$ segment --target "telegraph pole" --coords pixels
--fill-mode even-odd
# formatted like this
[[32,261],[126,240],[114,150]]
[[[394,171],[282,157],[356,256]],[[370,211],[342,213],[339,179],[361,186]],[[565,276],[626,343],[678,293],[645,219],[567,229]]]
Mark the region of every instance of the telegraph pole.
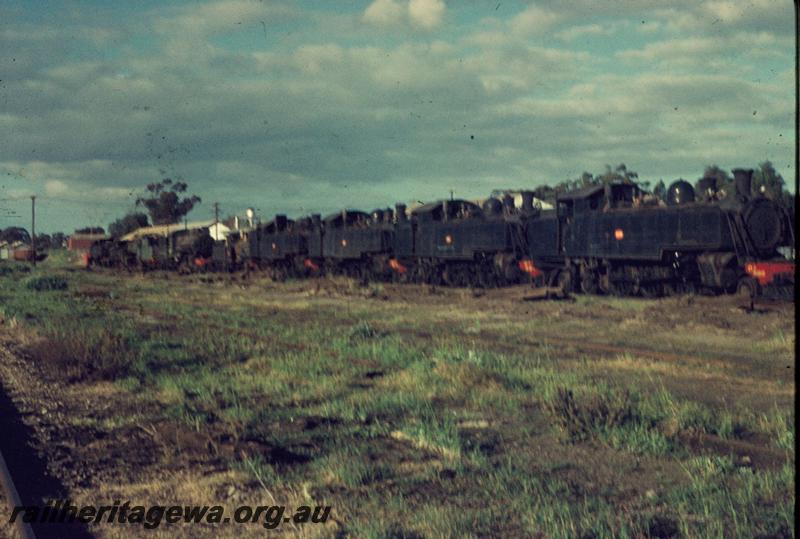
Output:
[[215,215],[215,241],[217,241],[219,236],[218,231],[218,227],[219,221],[218,217],[219,213],[219,203],[215,201],[214,205]]
[[35,230],[35,202],[36,196],[31,194],[32,208],[32,212],[31,219],[32,217],[31,234],[31,247],[33,258],[33,266],[36,266],[36,253]]

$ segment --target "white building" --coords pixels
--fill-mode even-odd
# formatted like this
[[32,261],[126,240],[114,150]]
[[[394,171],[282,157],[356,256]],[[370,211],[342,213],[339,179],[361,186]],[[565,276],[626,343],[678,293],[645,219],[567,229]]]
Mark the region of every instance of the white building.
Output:
[[191,230],[207,228],[212,238],[217,241],[225,239],[233,230],[221,221],[209,220],[211,221],[201,221],[181,223],[175,223],[164,225],[158,225],[139,228],[121,237],[121,241],[131,241],[146,236],[168,236],[173,233],[180,230]]

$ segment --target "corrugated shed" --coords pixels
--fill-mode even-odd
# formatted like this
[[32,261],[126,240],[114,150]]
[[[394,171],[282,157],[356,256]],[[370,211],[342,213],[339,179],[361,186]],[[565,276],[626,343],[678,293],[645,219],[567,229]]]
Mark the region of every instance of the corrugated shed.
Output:
[[89,250],[94,243],[101,240],[108,239],[109,236],[101,234],[73,234],[68,238],[67,245],[67,249],[71,251],[84,251]]
[[157,225],[139,228],[121,237],[121,241],[130,241],[147,236],[161,236],[166,237],[177,231],[184,230],[190,230],[208,228],[210,234],[215,240],[224,239],[232,230],[221,222],[217,223],[213,220],[209,221],[180,223],[175,223],[163,225]]

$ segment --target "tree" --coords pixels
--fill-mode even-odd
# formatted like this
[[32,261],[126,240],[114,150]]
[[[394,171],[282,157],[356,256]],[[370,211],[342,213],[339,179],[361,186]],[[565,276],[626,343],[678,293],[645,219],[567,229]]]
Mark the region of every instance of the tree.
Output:
[[722,190],[728,193],[732,193],[733,191],[732,187],[733,179],[728,172],[722,169],[715,164],[706,167],[702,178],[697,181],[694,186],[696,192],[700,192],[700,181],[707,178],[714,179],[716,188],[718,190]]
[[186,192],[187,186],[186,182],[174,182],[169,178],[165,178],[161,182],[148,184],[146,189],[149,195],[137,198],[136,205],[146,208],[154,225],[168,224],[177,222],[191,211],[195,205],[201,202],[200,197],[194,195],[181,198],[182,194]]
[[751,193],[755,194],[760,192],[763,185],[765,196],[775,199],[781,199],[784,192],[785,182],[781,175],[775,169],[770,161],[766,161],[759,164],[759,168],[754,171],[751,189]]
[[588,187],[599,183],[599,178],[595,178],[590,172],[584,171],[580,178],[576,179],[574,183],[574,188],[579,188]]
[[139,212],[133,212],[135,213],[130,213],[110,224],[108,229],[111,236],[117,238],[139,228],[149,226],[148,218],[146,214]]
[[0,240],[5,241],[9,243],[13,243],[18,241],[27,244],[31,242],[30,236],[27,230],[21,227],[8,227],[0,233]]
[[[606,169],[602,174],[594,175],[585,170],[578,178],[565,180],[551,187],[546,185],[539,186],[534,191],[534,196],[538,198],[552,203],[560,195],[575,190],[606,183],[619,182],[631,184],[635,184],[638,177],[636,172],[628,170],[625,164],[621,163],[612,169],[611,165],[606,165]],[[649,182],[643,182],[646,190],[649,186]]]
[[56,232],[52,234],[51,241],[51,249],[59,249],[64,247],[66,242],[66,235],[61,232]]
[[793,221],[795,217],[796,203],[796,195],[793,195],[786,187],[786,182],[776,170],[770,161],[766,161],[759,164],[759,166],[754,172],[752,184],[752,194],[754,195],[761,192],[762,186],[764,195],[777,201],[784,205],[788,210]]
[[47,250],[51,249],[52,245],[52,239],[50,235],[46,234],[36,234],[36,246],[37,250]]
[[557,194],[555,190],[552,186],[546,185],[542,185],[535,188],[533,192],[534,192],[534,196],[540,200],[546,201],[551,203],[555,201]]
[[653,189],[653,194],[661,200],[666,202],[667,194],[667,188],[662,178],[656,184]]
[[[638,177],[637,172],[629,171],[623,162],[612,169],[611,165],[606,165],[606,170],[602,173],[598,175],[594,175],[588,172],[584,171],[581,176],[573,180],[566,180],[556,185],[553,189],[557,195],[559,194],[582,188],[608,183],[619,182],[633,184]],[[645,184],[649,187],[649,181]]]
[[606,165],[606,171],[596,179],[600,180],[596,183],[605,183],[620,182],[629,184],[636,183],[639,174],[633,171],[629,171],[624,163],[621,163],[613,169],[610,165]]

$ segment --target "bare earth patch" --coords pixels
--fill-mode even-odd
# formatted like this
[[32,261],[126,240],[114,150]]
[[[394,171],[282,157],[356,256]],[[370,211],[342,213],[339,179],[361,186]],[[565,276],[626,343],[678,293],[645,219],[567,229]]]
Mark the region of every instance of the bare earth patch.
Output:
[[[789,536],[793,530],[794,476],[794,305],[772,304],[747,313],[731,298],[681,297],[652,300],[580,297],[570,301],[526,301],[527,287],[480,291],[383,284],[363,287],[345,279],[276,283],[257,277],[136,275],[122,278],[102,271],[89,273],[63,272],[70,288],[24,299],[9,278],[1,284],[0,378],[31,435],[29,442],[75,502],[101,505],[122,499],[144,504],[221,504],[231,511],[241,504],[332,505],[327,524],[285,525],[271,532],[259,525],[163,524],[155,531],[118,524],[89,525],[88,532],[99,537],[242,537],[275,534],[316,537],[569,536],[687,537],[701,534]],[[88,337],[60,348],[57,341],[77,328]],[[119,349],[124,361],[98,361],[95,351],[111,356]],[[81,342],[100,343],[84,350]]]

